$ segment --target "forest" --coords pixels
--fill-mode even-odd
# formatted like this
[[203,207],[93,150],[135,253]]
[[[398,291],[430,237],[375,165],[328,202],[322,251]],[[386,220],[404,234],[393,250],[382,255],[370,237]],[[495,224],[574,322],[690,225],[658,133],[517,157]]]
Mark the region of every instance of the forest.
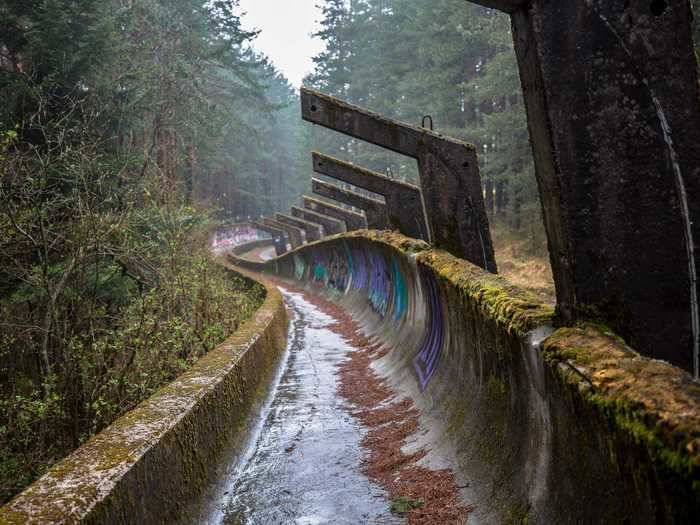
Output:
[[[417,182],[417,166],[398,155],[301,123],[297,91],[267,57],[255,51],[256,32],[243,29],[237,0],[0,0],[0,283],[0,504],[7,501],[52,465],[187,368],[237,328],[261,304],[260,289],[233,278],[208,259],[208,237],[218,226],[287,209],[309,191],[312,149],[349,160],[401,180]],[[416,126],[429,114],[436,131],[477,145],[487,209],[495,229],[497,248],[524,272],[542,273],[541,293],[547,295],[546,244],[508,15],[458,0],[318,0],[323,12],[317,36],[326,46],[303,84]]]

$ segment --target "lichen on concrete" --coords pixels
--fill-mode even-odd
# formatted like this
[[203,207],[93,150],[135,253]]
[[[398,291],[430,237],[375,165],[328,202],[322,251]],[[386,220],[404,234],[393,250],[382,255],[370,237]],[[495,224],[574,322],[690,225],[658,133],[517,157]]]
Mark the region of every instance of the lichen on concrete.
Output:
[[622,431],[630,434],[634,441],[646,448],[654,460],[691,482],[696,491],[696,497],[700,498],[700,384],[694,381],[687,372],[664,362],[641,357],[614,335],[606,335],[596,325],[584,324],[578,327],[559,329],[543,343],[543,354],[546,361],[557,369],[562,380],[580,392],[588,402],[594,405]]

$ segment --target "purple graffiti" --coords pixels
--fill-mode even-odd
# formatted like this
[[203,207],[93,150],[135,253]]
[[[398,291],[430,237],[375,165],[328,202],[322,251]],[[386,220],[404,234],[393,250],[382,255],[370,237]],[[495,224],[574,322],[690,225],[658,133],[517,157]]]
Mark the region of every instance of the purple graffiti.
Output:
[[391,276],[384,257],[380,254],[369,252],[370,266],[369,300],[375,311],[383,317],[385,316],[390,306],[390,302],[392,298],[392,289]]
[[352,285],[354,289],[367,289],[369,284],[369,276],[367,259],[363,250],[355,249],[351,251],[352,273]]
[[434,277],[425,272],[421,272],[427,293],[428,305],[428,333],[419,352],[413,360],[414,366],[417,373],[421,389],[424,391],[436,370],[440,360],[444,339],[443,313],[440,298],[438,286]]

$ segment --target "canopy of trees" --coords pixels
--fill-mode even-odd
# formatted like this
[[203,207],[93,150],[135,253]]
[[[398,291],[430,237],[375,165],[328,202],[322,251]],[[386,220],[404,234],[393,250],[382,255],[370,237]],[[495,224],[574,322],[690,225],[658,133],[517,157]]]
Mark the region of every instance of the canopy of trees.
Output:
[[[491,213],[508,220],[512,228],[519,229],[525,222],[541,242],[543,237],[525,115],[508,15],[458,0],[437,0],[429,2],[410,0],[326,0],[323,4],[322,30],[317,35],[327,43],[326,51],[315,58],[316,70],[306,80],[310,86],[397,119],[419,125],[424,115],[432,116],[437,131],[476,144],[480,155],[488,209]],[[312,146],[383,172],[387,171],[403,179],[417,181],[415,164],[385,151],[316,129],[312,135]]]
[[257,215],[285,205],[293,193],[280,168],[294,166],[298,159],[295,93],[266,58],[254,54],[248,45],[256,33],[242,30],[235,0],[0,0],[0,320],[0,503],[40,474],[49,465],[180,372],[234,329],[258,304],[256,294],[209,263],[205,250],[208,220],[213,216]]

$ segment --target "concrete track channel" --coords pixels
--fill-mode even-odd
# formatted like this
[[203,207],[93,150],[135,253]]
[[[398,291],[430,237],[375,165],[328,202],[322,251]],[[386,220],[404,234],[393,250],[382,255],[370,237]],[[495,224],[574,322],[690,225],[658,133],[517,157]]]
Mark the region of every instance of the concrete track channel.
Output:
[[337,368],[354,348],[328,327],[336,321],[299,295],[282,289],[290,317],[290,330],[287,350],[265,405],[261,408],[259,423],[242,452],[235,455],[224,469],[226,473],[217,490],[209,491],[192,523],[227,524],[289,524],[310,525],[331,523],[344,524],[374,523],[379,524],[404,523],[392,514],[384,490],[369,480],[361,471],[362,454],[361,441],[365,432],[337,391],[338,383]]

